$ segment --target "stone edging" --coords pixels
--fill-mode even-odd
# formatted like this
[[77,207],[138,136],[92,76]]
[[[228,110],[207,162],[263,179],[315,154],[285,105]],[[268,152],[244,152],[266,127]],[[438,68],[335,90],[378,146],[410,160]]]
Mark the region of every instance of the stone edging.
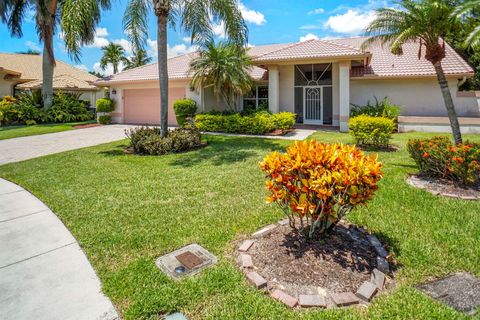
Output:
[[[413,187],[424,190],[434,195],[447,197],[450,198],[466,200],[480,200],[480,195],[478,196],[467,196],[451,193],[443,192],[431,189],[430,186],[433,183],[431,182],[423,179],[417,175],[413,174],[409,174],[406,179],[406,183]],[[441,184],[441,180],[435,183]]]
[[[255,288],[269,292],[271,297],[283,303],[290,308],[309,308],[314,307],[321,308],[344,307],[360,304],[368,305],[375,296],[386,289],[386,284],[390,271],[390,265],[387,259],[388,253],[376,236],[370,234],[362,228],[357,228],[358,231],[366,235],[370,243],[374,248],[377,253],[377,267],[371,274],[371,279],[363,283],[355,293],[351,292],[333,293],[324,289],[318,294],[299,294],[298,297],[294,297],[279,289],[267,289],[274,287],[272,284],[255,271],[255,268],[252,258],[248,253],[249,249],[254,245],[256,240],[270,234],[273,230],[279,226],[283,226],[288,224],[288,219],[284,219],[275,224],[268,225],[260,229],[252,234],[252,239],[244,240],[237,249],[238,255],[238,262],[241,269],[245,274],[247,279]],[[334,302],[329,304],[327,300]]]

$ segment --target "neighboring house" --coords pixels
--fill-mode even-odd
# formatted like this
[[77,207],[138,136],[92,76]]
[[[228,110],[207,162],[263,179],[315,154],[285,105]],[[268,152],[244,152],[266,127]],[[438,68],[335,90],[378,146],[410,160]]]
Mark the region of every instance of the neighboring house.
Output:
[[[256,65],[251,73],[256,83],[255,91],[240,100],[241,106],[248,105],[256,106],[267,103],[272,112],[289,111],[297,114],[299,123],[339,127],[343,131],[348,130],[349,112],[351,104],[363,105],[377,98],[388,97],[392,103],[402,106],[401,130],[415,129],[435,131],[448,130],[448,118],[433,66],[427,60],[418,58],[418,43],[409,43],[403,46],[404,55],[392,55],[387,46],[373,45],[363,52],[360,48],[365,37],[326,40],[314,40],[298,43],[255,46],[248,50]],[[121,123],[158,124],[160,119],[158,77],[158,69],[156,63],[126,71],[98,81],[97,85],[110,87],[111,97],[117,100],[117,108],[113,115],[115,121]],[[443,62],[454,102],[465,131],[480,130],[480,109],[475,93],[458,92],[459,85],[474,74],[473,70],[450,46],[446,45],[446,57]],[[175,100],[186,97],[197,101],[200,112],[216,109],[224,109],[224,105],[215,98],[211,90],[205,88],[199,92],[193,91],[190,86],[189,63],[196,54],[190,54],[168,59],[169,83],[169,125],[176,125],[172,105]]]
[[[41,89],[42,85],[42,55],[0,53],[0,98],[7,95],[14,95],[21,90],[28,90]],[[81,93],[80,99],[89,100],[92,106],[95,106],[96,99],[102,96],[100,88],[92,85],[98,78],[83,70],[74,67],[61,61],[57,60],[55,70],[54,68],[53,86],[54,90],[60,90],[68,92],[72,92]]]

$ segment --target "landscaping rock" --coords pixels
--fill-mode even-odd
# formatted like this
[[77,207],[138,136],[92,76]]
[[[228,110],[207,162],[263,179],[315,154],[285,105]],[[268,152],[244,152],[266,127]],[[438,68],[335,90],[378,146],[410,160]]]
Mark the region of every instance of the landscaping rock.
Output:
[[388,257],[388,253],[382,245],[381,243],[376,236],[372,235],[370,235],[369,234],[368,239],[370,243],[374,248],[378,255],[384,258]]
[[166,316],[165,315],[165,320],[189,320],[181,313],[177,312],[175,313],[170,314]]
[[389,263],[388,262],[385,258],[378,256],[377,259],[377,269],[384,273],[389,273],[390,271]]
[[320,295],[299,295],[299,305],[302,307],[315,307],[326,308],[327,306],[325,297]]
[[376,285],[376,286],[379,290],[383,290],[385,282],[385,274],[379,270],[378,269],[374,269],[371,275],[371,282]]
[[339,307],[352,305],[360,303],[359,302],[359,300],[357,296],[356,296],[351,292],[345,292],[341,293],[332,293],[331,295],[333,302],[334,300],[335,305]]
[[252,268],[253,266],[253,262],[251,256],[247,254],[241,254],[240,257],[240,263],[242,268]]
[[277,223],[281,226],[284,226],[289,224],[289,220],[288,218],[286,219],[281,220]]
[[366,301],[366,302],[370,302],[370,301],[377,291],[378,289],[376,285],[368,281],[365,281],[356,292],[356,296]]
[[275,230],[276,225],[275,224],[271,224],[259,230],[252,234],[253,237],[255,238],[259,238],[268,235],[274,228]]
[[280,301],[286,305],[291,308],[293,308],[298,304],[298,300],[295,298],[282,291],[283,290],[275,289],[271,295],[272,297],[273,298]]
[[247,252],[251,247],[254,243],[254,241],[252,240],[245,240],[240,246],[238,250],[238,251],[243,252]]
[[248,272],[246,275],[247,279],[258,289],[265,288],[267,285],[267,281],[261,276],[256,272]]

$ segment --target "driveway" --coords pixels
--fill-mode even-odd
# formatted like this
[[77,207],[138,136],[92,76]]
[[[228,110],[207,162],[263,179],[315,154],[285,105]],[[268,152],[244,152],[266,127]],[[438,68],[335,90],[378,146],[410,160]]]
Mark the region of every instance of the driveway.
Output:
[[125,133],[125,129],[133,128],[133,125],[110,125],[66,131],[62,132],[0,140],[0,165],[26,160],[51,154],[87,147],[119,140],[126,138]]
[[100,282],[82,250],[73,236],[51,210],[37,198],[19,186],[0,178],[0,319],[5,320],[81,319],[104,320],[118,319],[117,312],[108,298],[102,294]]

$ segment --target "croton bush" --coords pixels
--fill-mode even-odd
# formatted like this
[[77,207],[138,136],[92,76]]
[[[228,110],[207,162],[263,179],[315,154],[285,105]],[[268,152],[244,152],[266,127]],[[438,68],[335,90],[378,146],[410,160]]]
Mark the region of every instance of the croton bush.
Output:
[[421,173],[429,176],[446,179],[452,181],[465,185],[474,185],[480,183],[480,144],[467,143],[456,145],[447,137],[443,136],[439,136],[429,139],[416,139],[408,141],[408,151],[413,159],[419,167]]
[[272,152],[260,164],[261,169],[266,173],[266,187],[270,194],[266,201],[273,203],[277,203],[289,218],[290,226],[295,230],[310,239],[323,235],[330,230],[348,213],[357,206],[366,204],[373,196],[378,187],[377,183],[382,177],[382,164],[377,161],[376,155],[366,155],[359,149],[354,146],[339,144],[330,144],[320,143],[314,140],[309,140],[302,142],[297,142],[288,148],[286,153]]

